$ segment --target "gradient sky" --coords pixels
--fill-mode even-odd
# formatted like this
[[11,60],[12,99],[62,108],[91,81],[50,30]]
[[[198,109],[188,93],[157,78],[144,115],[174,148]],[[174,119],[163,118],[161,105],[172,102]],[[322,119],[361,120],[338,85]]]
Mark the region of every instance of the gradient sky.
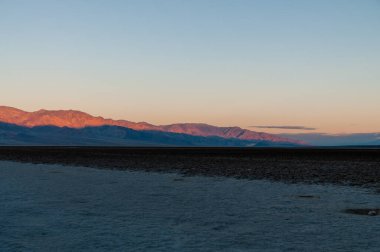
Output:
[[84,0],[40,1],[0,0],[0,104],[16,107],[29,111],[40,109],[76,109],[107,117],[163,124],[178,122],[202,122],[223,126],[276,126],[271,128],[250,129],[271,132],[303,132],[299,129],[284,129],[278,126],[301,126],[316,128],[316,132],[341,133],[364,132],[380,132],[380,0],[320,0],[316,1],[294,0],[190,0],[149,0],[120,1],[114,0]]

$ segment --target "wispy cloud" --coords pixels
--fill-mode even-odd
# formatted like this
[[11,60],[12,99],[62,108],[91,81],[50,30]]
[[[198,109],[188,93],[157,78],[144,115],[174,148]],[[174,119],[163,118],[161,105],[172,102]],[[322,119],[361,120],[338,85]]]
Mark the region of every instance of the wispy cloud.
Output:
[[253,128],[268,129],[277,129],[294,130],[306,130],[311,131],[316,130],[316,128],[301,126],[248,126]]

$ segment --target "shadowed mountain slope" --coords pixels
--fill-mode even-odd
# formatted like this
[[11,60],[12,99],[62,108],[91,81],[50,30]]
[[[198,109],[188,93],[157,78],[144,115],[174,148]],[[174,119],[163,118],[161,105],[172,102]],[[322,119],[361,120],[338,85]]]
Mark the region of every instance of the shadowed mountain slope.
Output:
[[138,131],[124,127],[107,125],[103,126],[92,126],[81,128],[74,128],[50,126],[25,127],[6,123],[0,123],[0,145],[15,146],[23,145],[71,146],[186,146],[200,146],[231,147],[262,146],[292,146],[291,144],[284,142],[275,143],[267,141],[260,141],[233,139],[229,139],[218,137],[210,137],[194,136],[186,134],[157,131]]

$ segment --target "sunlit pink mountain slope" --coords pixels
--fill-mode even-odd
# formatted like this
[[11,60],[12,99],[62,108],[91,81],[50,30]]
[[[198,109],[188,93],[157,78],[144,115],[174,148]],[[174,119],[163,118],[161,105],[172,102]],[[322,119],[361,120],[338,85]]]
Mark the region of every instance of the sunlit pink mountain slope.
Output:
[[124,120],[118,120],[106,119],[102,117],[96,117],[80,111],[70,110],[40,110],[33,112],[28,112],[15,108],[4,106],[0,106],[0,122],[8,123],[26,127],[45,126],[51,126],[75,128],[82,128],[90,126],[102,126],[107,125],[124,127],[136,130],[148,130],[187,134],[195,136],[216,136],[224,138],[231,138],[245,140],[257,140],[275,142],[280,142],[296,144],[304,144],[303,142],[273,135],[265,133],[251,131],[237,127],[220,127],[199,123],[186,123],[166,125],[160,125],[158,126],[143,122],[136,123]]

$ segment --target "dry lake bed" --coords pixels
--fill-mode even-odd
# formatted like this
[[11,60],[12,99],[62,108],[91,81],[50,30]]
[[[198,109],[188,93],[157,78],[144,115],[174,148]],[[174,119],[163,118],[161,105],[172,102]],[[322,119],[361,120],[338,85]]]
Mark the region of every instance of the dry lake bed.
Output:
[[[252,180],[223,177],[186,176],[176,173],[99,169],[48,164],[34,164],[0,161],[0,251],[377,251],[380,247],[380,216],[375,216],[380,205],[380,195],[373,190],[367,188],[337,185],[293,184],[263,180]],[[373,217],[367,213],[374,211]]]

